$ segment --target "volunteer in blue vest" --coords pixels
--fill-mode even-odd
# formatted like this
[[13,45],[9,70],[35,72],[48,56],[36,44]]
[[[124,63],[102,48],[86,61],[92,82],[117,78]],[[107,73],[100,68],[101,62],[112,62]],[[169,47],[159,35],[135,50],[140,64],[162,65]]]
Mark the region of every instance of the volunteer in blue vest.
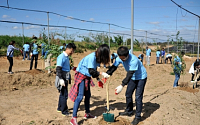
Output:
[[115,93],[116,95],[120,93],[125,85],[127,85],[126,94],[125,93],[126,99],[126,108],[124,112],[120,112],[119,115],[126,116],[132,116],[133,114],[133,99],[132,97],[135,90],[136,90],[135,94],[136,112],[134,120],[131,123],[131,124],[136,125],[141,121],[141,116],[142,108],[143,102],[142,104],[143,94],[144,90],[147,79],[147,73],[145,68],[142,64],[140,60],[134,55],[130,53],[129,52],[128,48],[124,46],[122,46],[118,48],[117,52],[118,56],[113,64],[106,73],[109,75],[112,75],[119,65],[122,64],[127,72],[126,76],[123,80],[121,85],[120,85],[115,89]]
[[160,54],[161,56],[160,50],[157,50],[156,53],[156,64],[159,64]]
[[117,53],[113,53],[112,55],[111,53],[111,63],[113,63],[113,59],[114,60],[118,57]]
[[66,43],[63,43],[63,46],[61,46],[58,48],[62,51],[61,52],[65,50],[66,48]]
[[30,60],[29,54],[30,55],[29,53],[30,49],[29,51],[30,47],[30,46],[28,42],[25,42],[27,43],[23,45],[23,61],[24,61],[26,56],[27,56],[27,60]]
[[22,49],[21,51],[20,49],[15,47],[14,44],[15,46],[15,41],[11,41],[9,44],[8,48],[7,49],[7,58],[10,64],[8,71],[8,74],[13,74],[12,69],[13,64],[13,60],[14,50],[20,50],[22,53]]
[[170,60],[170,64],[172,64],[171,58],[172,60],[172,56],[169,52],[168,54],[166,54],[165,64],[168,63],[168,58]]
[[56,78],[55,83],[57,88],[60,93],[58,104],[58,106],[57,111],[62,113],[64,116],[68,116],[70,113],[68,111],[67,101],[68,97],[68,84],[71,84],[70,65],[69,60],[69,56],[71,56],[74,52],[76,49],[76,47],[74,43],[69,43],[66,48],[66,50],[61,53],[57,58],[56,71]]
[[161,63],[165,63],[165,52],[164,48],[162,48],[161,53]]
[[[180,76],[182,69],[182,62],[181,58],[177,55],[174,59],[174,67],[173,71],[174,69],[175,78],[173,86],[175,88],[179,87],[178,86],[178,82],[180,78]],[[182,51],[180,56],[183,56],[184,55],[184,51],[183,53]]]
[[150,66],[150,61],[151,53],[151,49],[147,47],[146,48],[146,62],[147,64],[145,65]]
[[35,67],[33,68],[37,69],[38,53],[38,45],[36,44],[37,40],[37,37],[34,37],[33,40],[32,49],[30,50],[32,50],[30,55],[31,55],[30,69],[31,71],[32,69],[34,59],[35,61]]
[[144,54],[140,54],[138,57],[138,58],[142,63],[143,65],[143,60]]
[[100,64],[109,64],[110,60],[110,53],[109,46],[106,44],[102,44],[96,51],[90,54],[85,57],[80,61],[76,70],[75,76],[74,79],[75,81],[73,86],[70,91],[69,96],[69,97],[74,103],[73,112],[73,116],[70,122],[73,125],[78,125],[77,120],[77,115],[78,109],[83,98],[84,95],[85,97],[84,103],[85,105],[85,112],[84,119],[92,118],[95,119],[96,117],[97,116],[93,116],[90,112],[90,96],[91,98],[90,84],[93,88],[94,84],[93,81],[91,77],[96,78],[97,78],[98,82],[98,86],[103,88],[103,84],[99,79],[99,75],[101,75],[105,78],[108,78],[109,76],[107,73],[103,72],[98,72],[97,70],[97,66],[100,66]]

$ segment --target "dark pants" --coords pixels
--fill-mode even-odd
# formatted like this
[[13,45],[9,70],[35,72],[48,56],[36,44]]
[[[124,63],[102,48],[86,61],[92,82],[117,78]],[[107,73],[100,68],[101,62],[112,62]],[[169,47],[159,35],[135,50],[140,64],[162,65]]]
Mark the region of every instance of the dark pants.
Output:
[[34,55],[32,55],[31,60],[30,66],[30,70],[32,70],[33,62],[34,58],[35,60],[35,69],[37,69],[37,66],[38,54]]
[[7,56],[7,58],[10,64],[8,72],[12,72],[13,61],[13,57],[11,57]]
[[159,61],[160,57],[156,57],[156,64],[159,64]]
[[168,63],[168,59],[169,59],[171,64],[172,64],[172,60],[171,62],[172,57],[169,57],[165,59],[165,64]]
[[82,100],[84,95],[85,95],[85,101],[84,99],[86,113],[90,113],[90,109],[89,111],[90,105],[90,100],[91,94],[90,89],[90,85],[88,85],[88,89],[86,92],[85,87],[85,80],[84,80],[79,84],[79,88],[78,95],[74,103],[73,112],[73,117],[77,117],[77,114],[79,106]]
[[192,73],[191,81],[194,81],[194,75],[196,75]]
[[58,106],[57,110],[62,112],[62,114],[67,114],[68,112],[67,100],[68,98],[68,83],[69,82],[65,81],[65,87],[63,86],[60,92],[59,101],[58,102]]
[[126,92],[126,112],[129,112],[127,113],[132,114],[133,112],[133,101],[132,96],[135,89],[136,89],[135,96],[136,109],[136,113],[135,118],[140,119],[141,117],[142,108],[143,102],[142,103],[144,89],[147,79],[146,77],[145,79],[137,80],[133,80],[131,79],[128,84]]

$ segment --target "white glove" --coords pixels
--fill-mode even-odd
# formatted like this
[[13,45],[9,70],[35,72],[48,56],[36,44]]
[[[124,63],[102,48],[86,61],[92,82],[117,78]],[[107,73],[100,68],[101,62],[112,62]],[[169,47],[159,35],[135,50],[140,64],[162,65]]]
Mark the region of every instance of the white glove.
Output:
[[65,86],[64,80],[62,79],[59,80],[61,86]]
[[149,58],[151,57],[150,55]]
[[182,62],[179,62],[180,65],[182,65]]
[[105,78],[109,78],[109,75],[107,73],[103,72],[102,71],[102,76]]
[[32,52],[30,54],[32,57]]
[[117,95],[118,94],[122,91],[123,87],[124,86],[120,85],[115,89],[115,94]]

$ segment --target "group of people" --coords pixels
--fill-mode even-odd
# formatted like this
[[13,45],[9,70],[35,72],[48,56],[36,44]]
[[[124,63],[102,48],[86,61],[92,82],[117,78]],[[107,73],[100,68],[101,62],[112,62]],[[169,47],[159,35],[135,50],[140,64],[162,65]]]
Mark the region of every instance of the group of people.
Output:
[[[30,63],[30,68],[28,69],[32,70],[34,59],[35,61],[35,63],[34,68],[37,69],[38,59],[38,48],[41,48],[41,54],[46,60],[48,53],[49,50],[47,48],[49,47],[45,47],[45,44],[43,43],[39,45],[37,43],[37,37],[33,37],[32,43],[29,44],[27,41],[23,46],[23,49],[16,48],[15,45],[15,41],[11,41],[8,46],[7,49],[7,58],[9,62],[10,66],[9,64],[8,74],[12,74],[15,72],[12,72],[13,60],[14,49],[15,50],[21,51],[21,52],[23,56],[23,60],[21,61],[27,60],[31,60]],[[59,48],[61,52],[66,49],[66,45],[68,44],[64,43],[62,47],[61,45]]]
[[[116,95],[121,92],[125,85],[127,85],[126,96],[126,110],[118,114],[125,116],[133,116],[133,101],[132,96],[134,91],[136,90],[135,98],[136,102],[136,112],[135,117],[131,124],[136,125],[140,122],[141,118],[142,106],[142,102],[144,89],[147,79],[147,73],[145,68],[137,57],[129,52],[128,48],[124,46],[119,47],[116,54],[112,54],[111,57],[112,64],[106,72],[98,72],[97,67],[101,64],[105,65],[110,63],[110,47],[106,44],[100,45],[95,52],[93,52],[85,57],[79,62],[78,67],[70,67],[69,61],[69,57],[75,52],[76,47],[73,43],[69,43],[66,47],[66,50],[58,56],[57,60],[56,75],[55,85],[60,93],[57,111],[62,113],[64,115],[69,115],[68,107],[66,102],[67,102],[68,97],[74,102],[73,113],[72,118],[69,122],[73,125],[78,125],[77,120],[77,115],[78,109],[83,98],[85,95],[85,102],[84,100],[85,108],[85,112],[84,119],[93,118],[93,119],[97,118],[90,113],[90,99],[91,95],[90,86],[95,86],[94,82],[93,82],[92,78],[96,78],[98,82],[98,87],[103,87],[103,84],[99,78],[100,74],[106,79],[110,77],[114,72],[117,68],[119,64],[122,64],[127,72],[127,74],[120,85],[114,90]],[[71,89],[68,96],[68,85],[70,83],[71,77],[70,73],[70,69],[75,70],[74,80],[74,84]]]
[[165,56],[165,51],[163,47],[161,51],[158,49],[156,52],[156,64],[159,64],[160,62],[159,61],[161,58],[161,63],[162,63],[166,63],[164,64],[168,63],[168,60],[170,60],[170,64],[172,64],[172,60],[170,59],[172,59],[172,55],[170,53],[166,54],[166,59]]

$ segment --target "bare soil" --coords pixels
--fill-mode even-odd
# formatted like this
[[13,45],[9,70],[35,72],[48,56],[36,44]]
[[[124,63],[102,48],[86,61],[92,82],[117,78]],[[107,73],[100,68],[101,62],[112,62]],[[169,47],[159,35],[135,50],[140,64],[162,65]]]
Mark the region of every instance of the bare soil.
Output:
[[[72,116],[64,116],[56,111],[59,94],[54,85],[55,77],[55,70],[48,75],[42,67],[42,60],[39,58],[38,65],[38,69],[29,70],[30,62],[29,60],[22,61],[22,57],[14,57],[14,63],[13,70],[14,74],[7,74],[9,64],[6,57],[0,57],[0,125],[69,125],[69,122]],[[155,64],[156,60],[156,54],[152,53],[150,66],[145,66],[148,74],[147,81],[145,88],[143,100],[142,120],[138,125],[199,125],[200,121],[200,97],[199,88],[193,89],[192,87],[193,83],[190,83],[191,76],[188,72],[191,65],[195,60],[194,58],[186,58],[186,74],[180,78],[179,83],[180,87],[175,89],[172,87],[174,82],[175,76],[169,74],[173,71],[170,64]],[[109,124],[114,125],[129,125],[135,117],[118,116],[119,112],[123,112],[126,107],[126,99],[125,95],[126,89],[126,85],[118,96],[114,94],[114,90],[122,81],[126,76],[126,72],[121,64],[111,78],[111,82],[109,83],[110,103],[111,111],[109,112],[114,114],[116,121],[112,123],[107,123],[103,120],[102,113],[106,112],[106,92],[105,85],[103,89],[98,87],[98,85],[91,87],[90,109],[92,114],[97,116],[97,119],[91,119],[85,120],[83,119],[84,113],[84,100],[81,102],[78,113],[78,123],[81,125],[105,125]],[[93,51],[88,51],[81,54],[74,54],[73,58],[76,67],[81,59]],[[74,104],[69,98],[67,102],[68,104],[69,110],[72,114]],[[72,79],[72,85],[68,86],[69,91],[74,82],[74,71],[71,71]],[[142,52],[134,52],[137,57]],[[107,71],[102,66],[100,71]],[[134,103],[134,114],[136,108]],[[93,79],[95,83],[97,83],[96,79]],[[133,95],[133,101],[135,98]]]

